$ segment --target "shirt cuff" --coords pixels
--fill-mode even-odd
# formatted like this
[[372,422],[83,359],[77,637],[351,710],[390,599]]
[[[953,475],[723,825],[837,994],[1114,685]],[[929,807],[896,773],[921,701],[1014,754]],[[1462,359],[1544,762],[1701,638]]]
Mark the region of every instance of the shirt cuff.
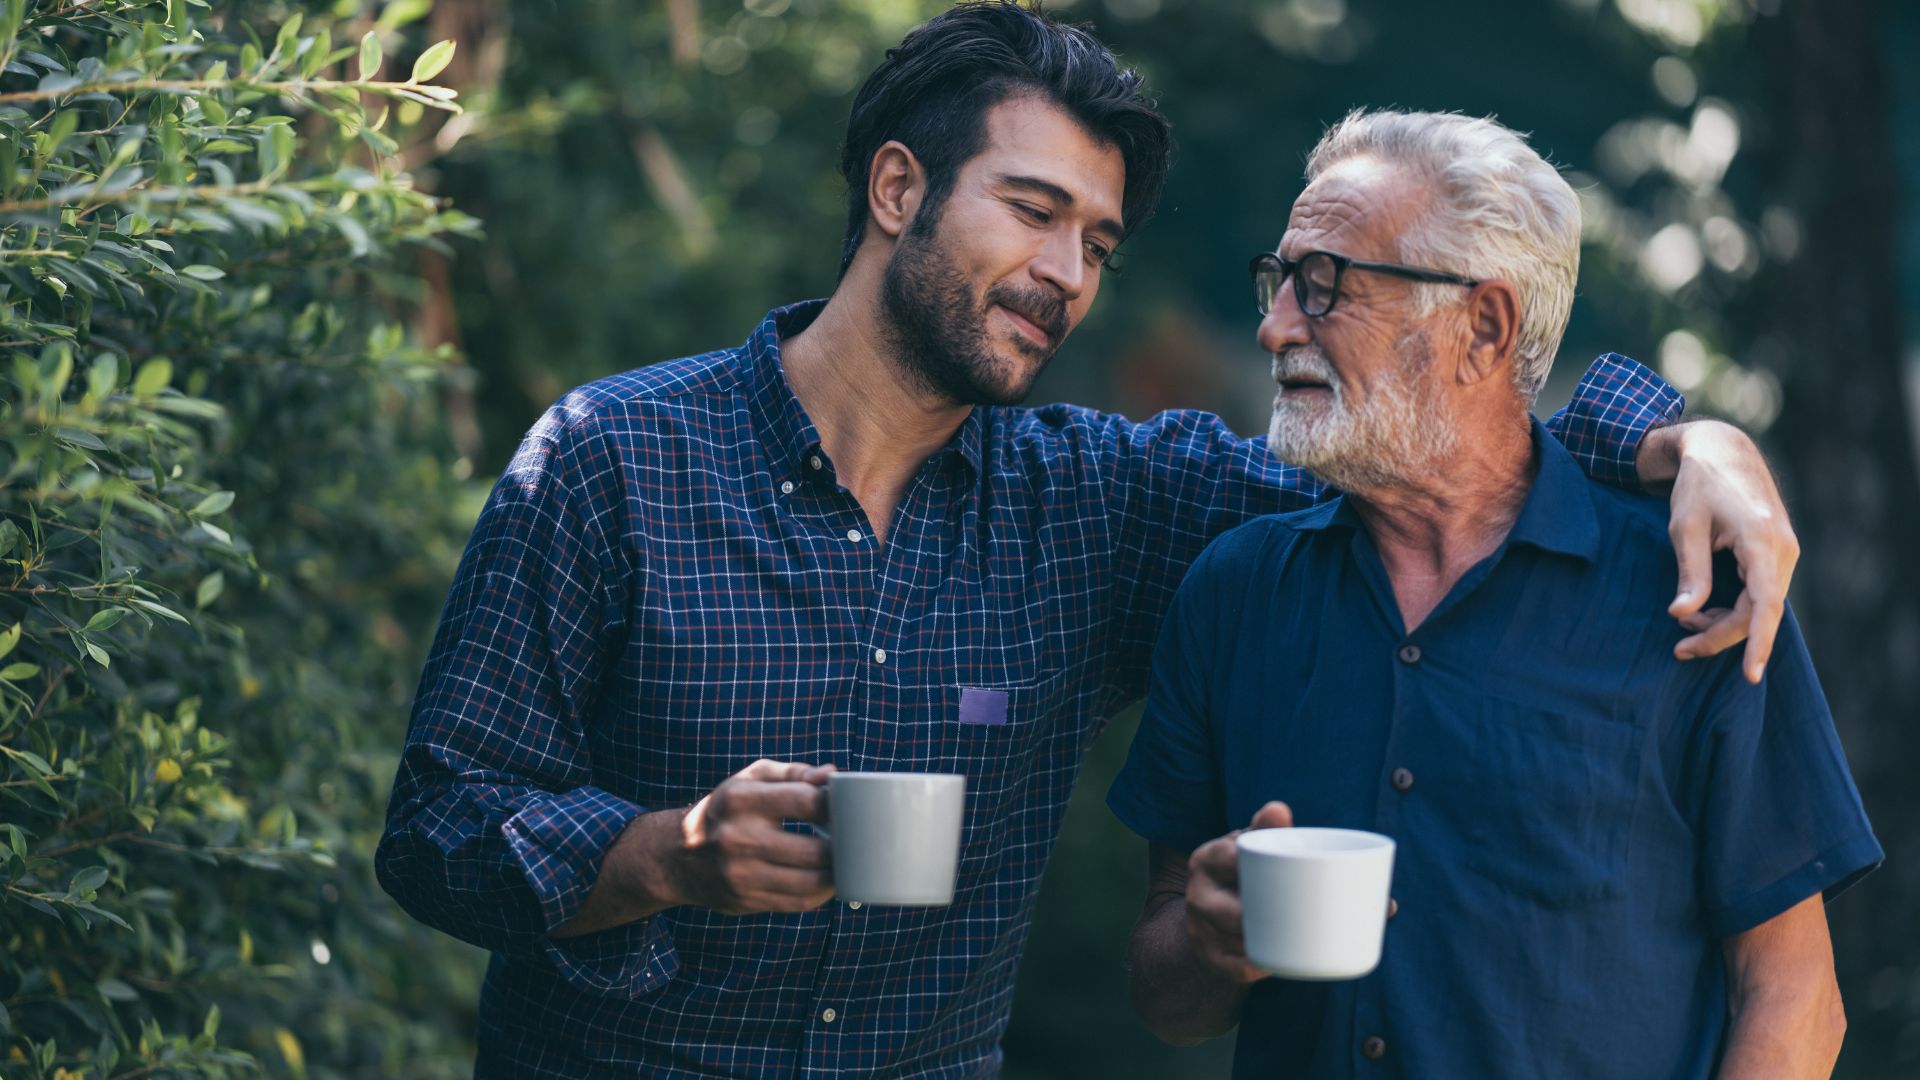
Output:
[[634,996],[658,987],[678,971],[677,956],[665,921],[656,916],[595,933],[562,939],[550,937],[551,932],[576,914],[599,876],[603,860],[612,843],[645,808],[597,787],[583,786],[527,806],[504,823],[502,831],[512,856],[540,906],[542,923],[539,951],[569,983],[583,990]]
[[1869,833],[1863,833],[1829,848],[1779,880],[1712,914],[1709,923],[1715,937],[1729,937],[1757,927],[1811,896],[1823,893],[1828,902],[1884,862],[1884,854],[1876,839]]
[[1647,431],[1678,421],[1685,408],[1685,397],[1644,365],[1620,354],[1608,353],[1596,359],[1583,376],[1572,395],[1572,404],[1555,417],[1554,433],[1592,479],[1631,491],[1642,491],[1636,464],[1638,448]]

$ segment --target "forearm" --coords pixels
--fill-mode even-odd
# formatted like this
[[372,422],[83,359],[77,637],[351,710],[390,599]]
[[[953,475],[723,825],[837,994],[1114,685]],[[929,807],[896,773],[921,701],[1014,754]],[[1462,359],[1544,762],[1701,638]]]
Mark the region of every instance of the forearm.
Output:
[[1837,1059],[1845,1029],[1844,1011],[1836,988],[1831,985],[1785,983],[1775,986],[1750,988],[1736,997],[1727,1047],[1720,1073],[1722,1080],[1754,1080],[1830,1076]]
[[1725,941],[1730,1005],[1730,1031],[1720,1071],[1724,1080],[1749,1080],[1829,1076],[1837,1059],[1846,1025],[1824,914],[1822,897],[1816,893],[1775,918]]
[[1189,941],[1184,898],[1170,894],[1161,905],[1144,915],[1136,926],[1130,944],[1130,990],[1135,1011],[1154,1035],[1174,1045],[1190,1045],[1223,1035],[1238,1023],[1249,985],[1227,979],[1206,965]]
[[560,939],[592,933],[642,919],[685,902],[680,893],[673,863],[674,853],[682,849],[682,829],[688,810],[678,809],[643,814],[635,818],[608,849],[597,877],[585,900],[572,917],[551,932],[552,937]]

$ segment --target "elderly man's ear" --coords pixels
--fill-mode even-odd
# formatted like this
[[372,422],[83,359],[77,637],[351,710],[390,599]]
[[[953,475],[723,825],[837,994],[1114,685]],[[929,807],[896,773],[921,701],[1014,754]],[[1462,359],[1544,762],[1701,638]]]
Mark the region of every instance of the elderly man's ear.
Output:
[[1495,376],[1510,382],[1511,376],[1508,366],[1512,362],[1520,319],[1519,306],[1515,289],[1503,279],[1486,280],[1472,288],[1467,299],[1465,312],[1470,336],[1467,350],[1458,368],[1457,377],[1461,385],[1473,385]]

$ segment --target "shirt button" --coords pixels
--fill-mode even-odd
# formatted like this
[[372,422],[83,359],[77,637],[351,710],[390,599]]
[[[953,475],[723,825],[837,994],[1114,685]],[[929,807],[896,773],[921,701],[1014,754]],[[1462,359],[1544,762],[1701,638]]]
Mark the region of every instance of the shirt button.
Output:
[[822,1021],[826,1023],[831,1023],[835,1021],[838,1015],[835,1009],[829,1007],[822,1012],[821,1017]]
[[1407,792],[1414,785],[1414,777],[1410,770],[1403,767],[1395,769],[1391,775],[1391,782],[1393,787],[1400,792]]
[[874,661],[879,664],[885,664],[888,658],[888,652],[884,649],[876,649],[874,653]]
[[1364,1056],[1371,1060],[1378,1060],[1384,1057],[1386,1052],[1386,1044],[1384,1039],[1378,1036],[1370,1036],[1363,1042],[1362,1051]]
[[862,907],[862,902],[856,900],[852,900],[847,902],[848,909],[857,910]]
[[1387,911],[1387,918],[1391,919],[1398,915],[1399,906],[1396,899],[1390,897],[1389,904]]
[[793,481],[783,481],[780,486],[780,490],[782,494],[791,494],[795,487]]
[[1397,653],[1399,660],[1408,665],[1416,664],[1420,661],[1422,653],[1417,645],[1407,644],[1400,647]]
[[849,529],[846,535],[849,542],[857,542],[861,540],[863,535],[859,529]]

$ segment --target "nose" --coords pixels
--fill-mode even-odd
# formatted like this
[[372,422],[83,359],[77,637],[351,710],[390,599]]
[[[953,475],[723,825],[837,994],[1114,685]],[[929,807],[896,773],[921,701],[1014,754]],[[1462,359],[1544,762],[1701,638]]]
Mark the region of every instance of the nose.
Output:
[[1078,237],[1066,234],[1066,230],[1062,230],[1049,238],[1031,264],[1031,271],[1036,279],[1055,290],[1068,302],[1078,299],[1087,286],[1088,270],[1081,253],[1081,242]]
[[1267,315],[1262,318],[1257,331],[1257,340],[1262,349],[1270,353],[1276,353],[1289,346],[1308,344],[1311,340],[1311,321],[1300,309],[1291,281],[1279,289]]

